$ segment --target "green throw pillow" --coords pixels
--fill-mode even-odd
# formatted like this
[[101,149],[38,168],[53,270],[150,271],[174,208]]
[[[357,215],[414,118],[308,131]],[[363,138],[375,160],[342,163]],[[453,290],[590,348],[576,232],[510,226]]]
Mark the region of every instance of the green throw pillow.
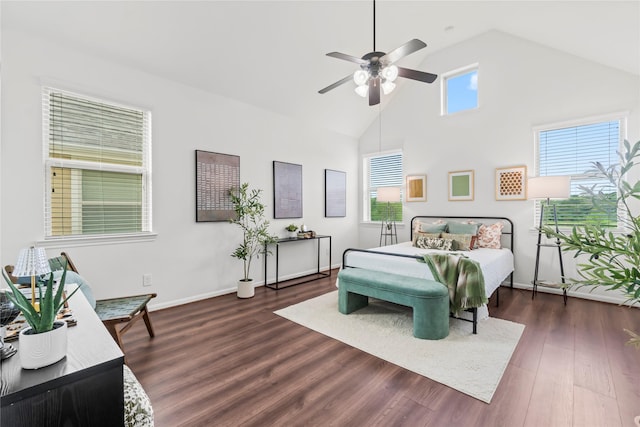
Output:
[[454,234],[463,234],[476,235],[478,234],[478,230],[481,224],[477,223],[471,224],[467,223],[455,222],[448,222],[447,225],[449,233]]

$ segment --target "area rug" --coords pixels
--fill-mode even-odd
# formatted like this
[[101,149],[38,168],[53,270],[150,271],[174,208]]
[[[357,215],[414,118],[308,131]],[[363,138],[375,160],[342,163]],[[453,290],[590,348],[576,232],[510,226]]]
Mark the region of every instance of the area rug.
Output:
[[279,310],[275,314],[426,377],[487,403],[491,400],[524,329],[524,325],[491,317],[478,322],[478,335],[472,335],[472,323],[454,319],[450,319],[450,333],[446,339],[433,341],[414,338],[412,334],[412,313],[410,308],[371,299],[369,306],[346,316],[338,312],[338,292],[335,291]]

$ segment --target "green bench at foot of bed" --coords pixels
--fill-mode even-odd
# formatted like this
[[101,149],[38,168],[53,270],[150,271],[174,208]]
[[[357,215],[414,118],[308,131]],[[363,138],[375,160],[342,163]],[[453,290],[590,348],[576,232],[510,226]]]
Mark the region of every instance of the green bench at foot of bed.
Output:
[[406,306],[413,307],[413,335],[417,338],[435,340],[447,337],[449,333],[449,296],[447,287],[436,281],[358,268],[345,268],[338,273],[339,283],[339,311],[343,314],[349,314],[368,305],[368,297],[374,298]]

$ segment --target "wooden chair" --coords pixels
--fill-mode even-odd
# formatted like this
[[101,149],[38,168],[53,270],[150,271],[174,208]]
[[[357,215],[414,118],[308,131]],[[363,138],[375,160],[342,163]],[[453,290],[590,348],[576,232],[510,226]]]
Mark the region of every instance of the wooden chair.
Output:
[[[122,337],[141,317],[143,319],[150,337],[154,337],[155,335],[147,307],[148,302],[158,295],[155,293],[99,300],[96,300],[95,311],[113,338],[124,352]],[[62,252],[59,257],[51,258],[49,261],[52,271],[62,270],[66,259],[68,271],[79,273],[74,263],[66,252]]]

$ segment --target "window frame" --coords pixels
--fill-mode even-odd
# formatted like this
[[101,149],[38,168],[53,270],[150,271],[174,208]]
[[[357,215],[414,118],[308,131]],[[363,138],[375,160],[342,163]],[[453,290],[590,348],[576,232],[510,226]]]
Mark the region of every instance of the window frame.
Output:
[[[152,141],[151,137],[152,117],[150,109],[141,107],[128,105],[105,98],[88,95],[80,91],[63,89],[58,85],[45,83],[42,87],[42,132],[44,184],[44,238],[38,244],[45,247],[70,246],[81,246],[102,243],[110,244],[123,242],[148,241],[155,239],[156,235],[153,231],[152,200]],[[141,188],[141,216],[142,220],[141,231],[116,233],[75,234],[65,235],[53,235],[52,194],[52,168],[64,168],[135,174],[141,175],[142,179]],[[51,124],[50,115],[51,108],[50,103],[52,93],[58,93],[88,101],[131,110],[135,110],[143,114],[143,120],[142,165],[139,166],[97,162],[87,160],[69,159],[50,157],[50,128]]]
[[476,107],[468,108],[449,113],[448,110],[449,100],[448,98],[447,83],[449,79],[465,75],[475,71],[478,77],[479,82],[480,70],[479,63],[475,63],[452,70],[445,73],[441,74],[441,116],[451,116],[465,112],[478,110],[480,107],[480,94],[479,85],[476,89]]
[[371,153],[362,155],[363,177],[362,206],[363,206],[362,220],[364,223],[379,224],[383,222],[382,220],[371,220],[371,200],[370,195],[373,190],[377,191],[378,186],[374,188],[370,186],[370,160],[374,158],[385,157],[399,154],[401,157],[400,167],[401,165],[401,177],[397,186],[401,188],[401,200],[400,202],[402,209],[399,222],[402,222],[404,218],[404,200],[405,196],[404,181],[404,155],[402,149],[395,149],[386,151]]
[[[575,127],[594,125],[607,122],[619,121],[619,128],[618,143],[616,149],[616,154],[620,152],[623,148],[623,141],[627,139],[627,126],[629,111],[622,111],[605,114],[592,116],[588,116],[576,119],[533,126],[534,156],[534,177],[540,176],[540,157],[541,153],[540,144],[540,134],[543,132]],[[543,200],[535,200],[533,212],[533,227],[537,229],[540,219],[541,203],[547,203]],[[618,205],[617,210],[617,227],[608,227],[607,230],[616,233],[625,232],[619,225],[623,222],[625,215]],[[584,173],[569,174],[572,178],[572,183],[574,177],[581,180],[589,177]],[[579,223],[572,226],[560,225],[559,229],[566,232]]]

